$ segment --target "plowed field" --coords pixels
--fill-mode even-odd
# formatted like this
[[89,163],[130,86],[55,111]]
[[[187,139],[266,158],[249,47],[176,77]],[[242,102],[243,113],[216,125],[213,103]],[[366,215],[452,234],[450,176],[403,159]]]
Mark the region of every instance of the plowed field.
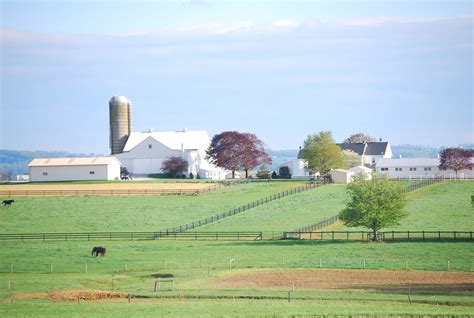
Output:
[[256,289],[261,288],[292,289],[293,285],[297,289],[355,289],[378,290],[390,291],[407,290],[409,285],[412,291],[447,292],[451,291],[468,292],[474,292],[474,272],[439,272],[417,271],[396,271],[374,270],[303,270],[261,271],[237,274],[234,276],[223,278],[215,283],[215,287],[222,288],[249,288]]

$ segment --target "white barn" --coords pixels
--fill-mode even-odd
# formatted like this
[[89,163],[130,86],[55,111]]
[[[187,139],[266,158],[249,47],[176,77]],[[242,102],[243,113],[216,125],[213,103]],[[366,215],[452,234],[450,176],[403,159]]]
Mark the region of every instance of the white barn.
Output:
[[334,169],[329,172],[330,176],[331,174],[332,181],[336,184],[347,184],[351,182],[355,172],[351,171],[342,169]]
[[409,179],[416,178],[433,178],[437,177],[450,178],[474,178],[474,172],[472,167],[464,170],[458,171],[457,176],[454,170],[440,170],[439,167],[440,162],[439,158],[400,158],[398,159],[385,159],[379,160],[376,166],[376,172],[386,174],[391,178]]
[[367,167],[363,166],[357,166],[349,169],[348,170],[353,172],[354,174],[354,176],[356,176],[360,174],[364,174],[366,180],[371,180],[372,178],[372,176],[373,170]]
[[31,182],[46,181],[68,181],[91,180],[114,180],[120,178],[120,170],[121,162],[114,157],[83,157],[79,158],[37,158],[32,160],[29,164],[29,178]]
[[210,139],[206,131],[189,131],[185,129],[178,131],[152,132],[151,128],[148,132],[132,132],[128,138],[122,153],[114,154],[129,172],[138,175],[145,175],[162,172],[162,166],[163,162],[171,157],[180,157],[188,162],[188,171],[185,172],[187,178],[191,172],[195,177],[198,173],[202,178],[215,179],[224,179],[228,171],[218,168],[205,159],[205,152],[210,144]]

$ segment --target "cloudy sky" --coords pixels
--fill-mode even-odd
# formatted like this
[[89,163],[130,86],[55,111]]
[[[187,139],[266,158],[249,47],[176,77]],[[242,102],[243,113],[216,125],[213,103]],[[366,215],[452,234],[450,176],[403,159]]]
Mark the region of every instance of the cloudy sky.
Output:
[[158,131],[183,129],[207,130],[211,136],[226,130],[256,133],[271,149],[295,149],[302,144],[307,134],[331,129],[337,142],[352,133],[363,132],[396,144],[454,145],[473,142],[473,10],[471,1],[439,0],[313,1],[43,1],[1,1],[1,78],[0,149],[43,150],[62,150],[87,153],[108,153],[108,100],[120,92],[133,102],[133,131],[140,131],[152,128]]

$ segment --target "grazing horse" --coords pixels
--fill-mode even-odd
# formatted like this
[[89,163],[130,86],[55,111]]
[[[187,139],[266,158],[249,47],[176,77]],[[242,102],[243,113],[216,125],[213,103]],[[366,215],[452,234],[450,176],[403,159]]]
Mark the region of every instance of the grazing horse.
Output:
[[4,204],[4,206],[9,206],[16,201],[13,200],[11,199],[8,200],[4,200],[3,199],[2,204]]
[[92,250],[91,254],[93,257],[95,252],[95,254],[96,258],[98,255],[105,256],[106,252],[106,248],[102,247],[94,247]]

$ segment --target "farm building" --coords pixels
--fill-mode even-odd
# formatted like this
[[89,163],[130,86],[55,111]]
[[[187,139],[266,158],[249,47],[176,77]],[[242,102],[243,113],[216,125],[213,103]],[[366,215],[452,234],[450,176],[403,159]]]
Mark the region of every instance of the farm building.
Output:
[[347,184],[351,182],[355,172],[351,171],[342,169],[334,169],[329,172],[331,176],[333,182],[337,184]]
[[379,160],[383,159],[392,158],[393,153],[392,152],[390,144],[387,142],[380,141],[378,142],[352,143],[344,143],[336,144],[343,150],[348,150],[352,151],[356,153],[362,157],[362,161],[364,165],[373,167]]
[[202,178],[217,179],[225,179],[227,171],[216,167],[210,163],[205,158],[205,152],[210,143],[210,139],[206,131],[189,131],[185,129],[178,131],[152,132],[151,128],[148,132],[132,132],[128,138],[122,152],[115,155],[128,171],[136,175],[142,175],[162,172],[162,166],[163,162],[171,157],[178,157],[188,162],[188,170],[185,173],[187,177],[191,172],[195,177],[198,173]]
[[386,174],[391,178],[409,179],[414,178],[433,178],[437,177],[452,178],[474,178],[474,172],[472,167],[468,169],[462,170],[456,174],[454,170],[440,170],[439,167],[440,162],[439,158],[400,158],[398,159],[385,159],[379,160],[376,166],[376,172]]
[[184,172],[187,178],[191,172],[196,177],[198,173],[202,178],[211,179],[225,179],[229,171],[221,169],[213,165],[205,159],[205,152],[210,144],[210,139],[207,132],[203,130],[195,131],[189,131],[185,129],[178,131],[171,131],[155,132],[151,129],[145,132],[132,132],[132,128],[131,111],[132,103],[127,97],[120,95],[114,95],[109,102],[110,146],[111,154],[119,159],[127,170],[131,173],[137,175],[146,175],[162,172],[162,165],[164,161],[172,157],[178,157],[188,162],[188,171]]
[[80,158],[37,158],[32,160],[29,164],[29,171],[30,181],[34,182],[43,181],[67,181],[90,180],[114,180],[120,178],[120,169],[121,163],[114,157],[82,157]]
[[372,176],[373,170],[367,167],[363,166],[357,166],[349,169],[348,170],[353,172],[354,174],[354,176],[356,176],[360,174],[364,174],[366,180],[371,180],[372,178]]

